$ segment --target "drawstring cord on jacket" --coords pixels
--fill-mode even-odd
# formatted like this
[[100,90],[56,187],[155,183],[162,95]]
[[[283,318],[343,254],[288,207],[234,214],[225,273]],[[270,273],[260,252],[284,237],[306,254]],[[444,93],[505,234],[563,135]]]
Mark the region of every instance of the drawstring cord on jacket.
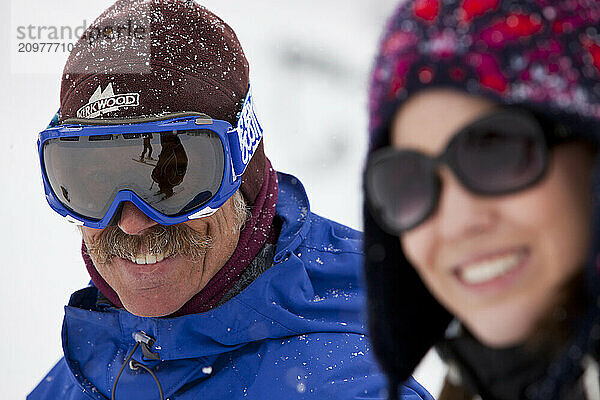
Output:
[[132,335],[136,341],[136,343],[132,350],[130,351],[120,369],[115,379],[112,389],[111,400],[116,400],[116,388],[120,377],[126,365],[129,363],[131,369],[134,370],[141,368],[148,372],[153,378],[157,384],[161,400],[164,400],[163,390],[155,373],[150,368],[134,359],[132,359],[133,355],[141,344],[144,355],[151,355],[151,358],[159,358],[155,354],[150,351],[150,348],[154,342],[154,340],[143,332],[137,332]]

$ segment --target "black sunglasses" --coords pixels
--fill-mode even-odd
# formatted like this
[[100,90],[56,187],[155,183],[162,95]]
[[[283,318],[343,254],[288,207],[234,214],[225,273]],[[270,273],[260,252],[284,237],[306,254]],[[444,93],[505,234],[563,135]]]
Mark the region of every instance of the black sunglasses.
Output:
[[425,221],[436,209],[441,189],[441,181],[437,171],[440,164],[448,165],[464,187],[476,194],[490,196],[509,194],[531,187],[542,179],[547,169],[549,147],[572,138],[570,131],[543,118],[521,109],[502,107],[466,126],[454,135],[443,152],[438,157],[430,157],[420,152],[386,147],[374,152],[369,159],[365,175],[365,186],[368,205],[374,217],[382,228],[392,234],[397,235],[414,227]]

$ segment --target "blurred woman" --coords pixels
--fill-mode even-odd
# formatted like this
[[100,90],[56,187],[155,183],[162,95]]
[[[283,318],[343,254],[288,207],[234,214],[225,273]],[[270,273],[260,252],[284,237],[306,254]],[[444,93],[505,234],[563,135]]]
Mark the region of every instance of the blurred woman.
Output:
[[598,360],[600,356],[600,231],[596,152],[600,134],[600,5],[593,1],[418,0],[402,3],[387,25],[376,60],[370,90],[370,145],[365,177],[365,244],[371,337],[376,352],[389,377],[392,397],[430,348],[435,347],[449,368],[440,399],[600,399]]

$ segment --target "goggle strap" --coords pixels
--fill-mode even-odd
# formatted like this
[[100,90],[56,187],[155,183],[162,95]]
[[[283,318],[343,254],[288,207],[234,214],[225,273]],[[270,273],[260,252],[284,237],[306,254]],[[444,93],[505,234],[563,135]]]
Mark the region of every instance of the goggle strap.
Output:
[[[62,125],[116,125],[118,126],[123,125],[156,122],[188,117],[199,117],[199,121],[206,124],[211,124],[212,120],[209,116],[203,113],[195,112],[176,112],[172,113],[166,113],[158,115],[146,116],[131,118],[70,118],[62,122]],[[202,123],[196,122],[199,126]]]
[[60,108],[53,117],[48,126],[47,129],[55,127],[59,125],[60,119]]
[[236,176],[241,176],[244,172],[251,159],[259,145],[263,135],[263,129],[257,118],[254,106],[254,101],[252,93],[250,86],[238,119],[237,127],[228,132],[230,147],[232,151],[232,157],[233,165]]

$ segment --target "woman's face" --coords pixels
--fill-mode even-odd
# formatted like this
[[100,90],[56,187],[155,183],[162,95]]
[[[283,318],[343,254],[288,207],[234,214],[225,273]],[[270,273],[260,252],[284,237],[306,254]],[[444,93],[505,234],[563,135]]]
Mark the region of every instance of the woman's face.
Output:
[[[583,266],[588,249],[591,202],[590,192],[593,157],[581,142],[559,145],[550,153],[548,173],[541,182],[532,187],[513,194],[491,197],[478,196],[465,189],[446,166],[439,169],[442,186],[438,206],[434,214],[420,225],[401,235],[400,240],[406,256],[438,301],[462,321],[482,343],[494,347],[513,345],[528,339],[540,320],[556,303],[563,285]],[[417,150],[429,155],[438,155],[457,130],[492,110],[494,103],[456,91],[437,89],[419,93],[404,104],[396,116],[392,128],[393,147]]]

